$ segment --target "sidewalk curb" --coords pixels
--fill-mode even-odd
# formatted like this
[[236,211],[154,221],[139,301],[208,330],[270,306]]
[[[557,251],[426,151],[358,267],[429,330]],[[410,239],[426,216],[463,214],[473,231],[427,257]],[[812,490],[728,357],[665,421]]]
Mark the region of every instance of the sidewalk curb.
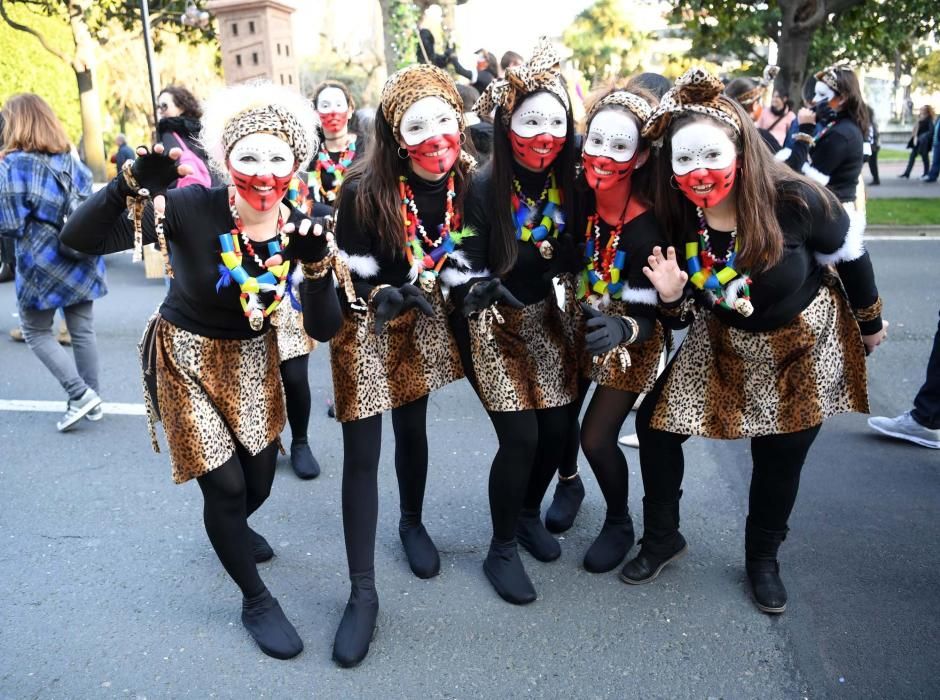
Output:
[[894,235],[899,236],[910,236],[935,237],[940,236],[940,225],[914,225],[910,226],[888,225],[875,225],[871,224],[866,227],[866,233],[888,236]]

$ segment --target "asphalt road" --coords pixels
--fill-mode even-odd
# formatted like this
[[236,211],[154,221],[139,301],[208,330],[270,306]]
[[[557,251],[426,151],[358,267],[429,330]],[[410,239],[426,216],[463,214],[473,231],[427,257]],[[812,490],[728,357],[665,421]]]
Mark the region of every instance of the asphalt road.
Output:
[[[300,482],[282,460],[271,499],[251,521],[278,552],[261,574],[297,627],[307,649],[289,663],[260,654],[239,622],[240,596],[220,567],[203,532],[198,486],[172,484],[166,456],[151,453],[143,417],[113,415],[64,435],[55,432],[56,413],[0,412],[0,698],[167,698],[616,697],[833,698],[937,697],[940,656],[940,453],[875,437],[858,414],[827,422],[809,458],[781,564],[792,602],[787,613],[774,619],[758,612],[750,600],[743,573],[743,532],[749,469],[747,444],[689,441],[682,526],[691,553],[649,586],[624,586],[614,574],[595,576],[580,568],[581,557],[603,520],[603,501],[587,468],[588,496],[577,524],[562,540],[563,557],[548,565],[523,556],[541,597],[523,609],[502,603],[480,570],[490,534],[485,479],[496,441],[490,424],[465,381],[437,393],[431,401],[431,465],[425,511],[427,526],[442,552],[443,573],[431,582],[412,577],[397,539],[397,494],[388,424],[381,465],[377,573],[382,608],[372,654],[355,670],[340,670],[330,660],[332,638],[348,594],[340,512],[341,446],[339,426],[324,415],[330,384],[327,353],[323,347],[313,354],[311,377],[315,407],[310,431],[324,473],[314,482]],[[940,240],[870,242],[891,328],[890,340],[870,360],[872,410],[890,416],[907,409],[921,382],[940,306]],[[146,318],[162,297],[162,282],[146,280],[126,254],[109,259],[111,293],[95,307],[103,368],[102,393],[107,401],[141,402],[135,346]],[[24,346],[6,339],[15,306],[12,284],[0,285],[0,399],[62,399],[60,389]],[[640,513],[642,492],[636,452],[630,449],[632,510]]]

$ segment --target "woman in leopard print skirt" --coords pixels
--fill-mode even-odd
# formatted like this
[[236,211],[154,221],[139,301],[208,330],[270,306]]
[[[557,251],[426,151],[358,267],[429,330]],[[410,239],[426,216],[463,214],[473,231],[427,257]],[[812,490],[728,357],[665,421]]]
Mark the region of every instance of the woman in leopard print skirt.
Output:
[[[285,414],[277,345],[269,318],[284,295],[290,256],[313,264],[315,280],[305,286],[307,333],[327,341],[339,326],[341,312],[332,280],[319,272],[329,261],[325,235],[313,235],[311,220],[281,203],[292,175],[316,149],[315,115],[309,104],[297,94],[273,85],[242,85],[222,90],[207,106],[202,132],[216,171],[230,177],[234,185],[207,189],[198,185],[166,191],[169,184],[190,171],[178,162],[180,149],[138,148],[138,158],[71,216],[61,236],[69,246],[88,253],[105,254],[159,240],[171,281],[166,298],[149,324],[141,344],[147,403],[154,443],[153,420],[163,420],[174,480],[179,484],[195,478],[203,494],[205,530],[220,561],[243,594],[242,622],[264,653],[277,658],[290,658],[302,652],[303,642],[258,574],[256,563],[274,556],[266,540],[248,526],[247,519],[269,496]],[[133,224],[124,209],[130,205]]]
[[367,655],[379,609],[373,571],[378,502],[377,475],[380,453],[382,414],[391,410],[395,439],[395,464],[399,482],[401,514],[399,532],[412,571],[420,578],[432,578],[440,572],[439,554],[421,520],[428,465],[427,408],[430,393],[464,376],[459,355],[447,321],[447,311],[440,283],[447,270],[461,267],[462,209],[473,160],[460,149],[465,139],[461,100],[448,73],[426,64],[407,67],[390,77],[384,87],[369,155],[354,162],[340,191],[335,240],[351,272],[358,302],[345,305],[343,325],[330,345],[337,420],[342,423],[344,450],[342,496],[344,531],[352,593],[335,637],[333,657],[342,666],[356,665]]
[[644,488],[644,533],[640,553],[623,567],[621,578],[634,585],[654,580],[665,565],[688,551],[678,527],[683,464],[682,444],[691,434],[720,439],[750,438],[753,469],[745,537],[746,570],[758,608],[767,613],[783,613],[788,599],[776,559],[797,494],[802,464],[825,418],[844,411],[868,412],[865,358],[885,336],[870,258],[861,243],[865,220],[848,214],[825,189],[773,160],[745,111],[721,93],[722,82],[701,69],[692,69],[680,78],[645,125],[644,136],[663,140],[655,193],[656,212],[670,240],[684,255],[684,266],[677,261],[675,249],[655,249],[644,271],[658,291],[662,321],[673,328],[692,324],[680,349],[640,408],[637,421]]

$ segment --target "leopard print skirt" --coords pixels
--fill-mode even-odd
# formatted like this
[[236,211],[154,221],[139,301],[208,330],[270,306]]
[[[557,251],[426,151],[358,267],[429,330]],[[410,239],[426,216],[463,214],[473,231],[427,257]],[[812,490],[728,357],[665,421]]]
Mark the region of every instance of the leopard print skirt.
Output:
[[864,348],[858,327],[845,298],[836,288],[824,285],[809,306],[790,323],[774,331],[758,332],[739,330],[723,324],[708,310],[699,310],[677,355],[651,419],[652,428],[680,434],[729,439],[789,433],[819,425],[830,416],[845,412],[868,413],[867,376]]
[[370,417],[412,402],[464,376],[458,350],[447,319],[448,308],[438,287],[433,293],[424,292],[434,311],[431,317],[413,308],[387,323],[381,335],[376,335],[374,310],[370,307],[365,314],[345,308],[343,325],[330,343],[330,349],[336,416],[339,421],[346,422]]
[[205,474],[222,465],[236,453],[236,441],[253,456],[276,440],[285,426],[286,414],[280,376],[276,340],[273,332],[247,340],[209,338],[186,331],[155,315],[148,326],[140,345],[141,358],[144,369],[145,398],[151,425],[151,437],[157,450],[153,422],[163,422],[170,454],[172,477],[177,484]]
[[[614,352],[596,358],[584,350],[585,327],[583,314],[578,305],[577,310],[579,332],[577,337],[580,375],[601,386],[638,394],[651,390],[657,379],[660,361],[664,348],[665,339],[662,325],[657,320],[652,336],[641,343],[626,346],[630,360],[630,365],[624,368]],[[605,313],[614,316],[623,316],[628,315],[626,303],[620,300],[612,300]]]
[[497,309],[489,308],[470,320],[471,351],[474,371],[478,379],[480,397],[485,409],[496,412],[551,408],[569,404],[577,397],[577,357],[553,290],[545,300],[517,309],[502,305]]
[[275,331],[280,363],[293,358],[308,354],[316,347],[316,341],[309,337],[304,330],[302,313],[294,308],[289,299],[285,298],[281,304],[279,304],[271,318],[271,323]]

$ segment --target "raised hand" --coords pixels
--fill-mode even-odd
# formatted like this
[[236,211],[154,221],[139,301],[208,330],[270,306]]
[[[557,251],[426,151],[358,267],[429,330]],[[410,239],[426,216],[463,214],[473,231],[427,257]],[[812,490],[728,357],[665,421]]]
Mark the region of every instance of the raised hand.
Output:
[[399,287],[387,287],[378,291],[373,298],[373,302],[375,309],[375,332],[377,336],[383,332],[387,323],[398,316],[409,308],[416,308],[429,317],[433,314],[433,308],[419,289],[413,285],[407,283]]
[[582,302],[581,306],[586,318],[586,326],[585,343],[587,351],[593,355],[603,355],[621,344],[627,337],[628,330],[626,322],[622,319],[604,314],[588,304]]
[[514,297],[502,284],[500,280],[495,278],[490,280],[479,282],[473,285],[464,299],[463,312],[466,317],[483,310],[500,300],[513,308],[521,308],[525,305]]
[[665,258],[663,255],[661,247],[657,246],[653,250],[653,254],[648,257],[648,265],[643,268],[644,273],[657,290],[660,300],[666,303],[671,303],[679,300],[682,296],[685,285],[688,280],[688,274],[680,268],[677,262],[675,250],[672,246],[668,247]]
[[178,161],[182,153],[181,148],[173,148],[166,154],[164,144],[154,144],[152,152],[143,146],[137,148],[137,157],[131,168],[131,173],[141,188],[153,197],[163,194],[172,183],[178,179],[192,173],[192,168],[187,165],[180,165]]
[[289,236],[288,246],[285,251],[286,257],[298,260],[305,263],[316,262],[323,259],[328,250],[328,236],[326,232],[326,224],[329,217],[323,218],[308,218],[304,217],[297,226],[292,222],[287,223],[281,230]]

